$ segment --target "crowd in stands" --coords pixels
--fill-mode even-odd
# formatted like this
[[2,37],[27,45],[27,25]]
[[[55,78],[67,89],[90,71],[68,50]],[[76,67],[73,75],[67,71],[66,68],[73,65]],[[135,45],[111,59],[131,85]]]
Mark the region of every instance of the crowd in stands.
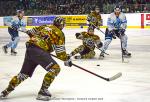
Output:
[[0,16],[5,16],[14,15],[17,9],[24,9],[27,16],[28,15],[43,15],[60,14],[66,14],[71,15],[76,14],[88,14],[95,6],[99,6],[101,11],[101,13],[108,13],[112,12],[114,6],[117,4],[121,5],[123,13],[124,12],[130,13],[141,12],[150,12],[150,0],[0,0]]

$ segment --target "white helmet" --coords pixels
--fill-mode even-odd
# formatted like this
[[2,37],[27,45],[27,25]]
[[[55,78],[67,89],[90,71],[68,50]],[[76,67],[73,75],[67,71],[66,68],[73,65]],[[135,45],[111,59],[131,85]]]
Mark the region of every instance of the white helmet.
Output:
[[114,8],[114,12],[121,12],[121,7],[118,5],[117,4]]

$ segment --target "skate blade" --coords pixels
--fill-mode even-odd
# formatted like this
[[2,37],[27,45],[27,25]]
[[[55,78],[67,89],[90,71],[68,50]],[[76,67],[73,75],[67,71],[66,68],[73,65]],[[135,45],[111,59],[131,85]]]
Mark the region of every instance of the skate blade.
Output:
[[18,54],[13,54],[11,53],[12,56],[16,56]]
[[7,50],[6,52],[4,47],[2,47],[3,52],[6,54],[8,53]]
[[38,100],[47,101],[51,100],[51,97],[47,96],[38,95],[36,99]]
[[131,56],[124,55],[123,57],[126,58],[131,58]]
[[103,60],[104,58],[105,57],[100,57],[97,59]]
[[7,99],[7,96],[3,97],[4,96],[0,96],[0,100],[4,100]]

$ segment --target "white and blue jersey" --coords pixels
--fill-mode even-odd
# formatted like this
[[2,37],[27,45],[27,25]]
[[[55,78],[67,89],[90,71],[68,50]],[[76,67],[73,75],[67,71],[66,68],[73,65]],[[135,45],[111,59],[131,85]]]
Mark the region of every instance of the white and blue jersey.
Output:
[[[12,20],[10,21],[12,22],[7,22],[6,24],[8,27],[8,31],[11,36],[12,36],[12,40],[15,36],[16,37],[20,36],[18,35],[18,31],[16,30],[20,29],[24,31],[27,29],[25,28],[26,26],[25,18],[24,17],[21,19],[18,18],[18,16],[14,16]],[[14,29],[11,28],[16,28]]]
[[[107,24],[107,28],[105,34],[105,39],[104,44],[102,48],[103,53],[104,52],[106,51],[108,47],[111,42],[114,35],[113,35],[115,32],[115,37],[117,36],[120,40],[120,35],[119,30],[120,32],[123,28],[125,30],[127,26],[127,22],[126,17],[121,11],[118,17],[117,17],[113,11],[113,13],[112,12],[108,18]],[[127,49],[127,40],[128,38],[126,34],[122,34],[121,38],[122,44],[122,49],[125,50]]]
[[114,12],[113,13],[112,12],[108,18],[107,23],[108,29],[109,31],[113,30],[126,29],[127,25],[127,23],[126,16],[121,12],[118,17],[116,16]]

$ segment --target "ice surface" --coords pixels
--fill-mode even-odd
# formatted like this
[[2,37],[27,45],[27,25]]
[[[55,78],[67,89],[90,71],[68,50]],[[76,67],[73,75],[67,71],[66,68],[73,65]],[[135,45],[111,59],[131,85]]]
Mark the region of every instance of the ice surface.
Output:
[[[113,40],[107,52],[111,55],[106,57],[104,60],[98,60],[98,58],[100,51],[96,49],[96,55],[95,59],[87,60],[75,60],[74,58],[72,62],[98,74],[106,77],[110,77],[119,72],[122,72],[123,76],[116,80],[109,82],[103,80],[90,74],[79,69],[75,67],[65,67],[61,61],[56,59],[58,63],[59,63],[61,67],[61,71],[49,89],[52,94],[56,98],[51,100],[51,102],[89,102],[87,101],[96,102],[150,102],[150,29],[127,29],[126,33],[128,36],[128,49],[132,54],[132,58],[128,59],[129,63],[122,63],[121,60],[120,42],[119,39]],[[2,52],[2,46],[8,42],[10,38],[8,32],[7,34],[7,29],[2,28],[4,29],[0,29],[0,91],[6,88],[8,84],[10,79],[20,71],[24,59],[25,47],[25,42],[29,39],[24,33],[20,33],[21,39],[17,49],[18,55],[16,56],[11,56],[9,52],[7,55]],[[7,100],[0,100],[2,102],[40,102],[36,100],[36,96],[41,86],[43,78],[46,72],[44,69],[38,66],[35,71],[33,76],[18,86],[15,91],[14,91],[9,95]],[[86,31],[86,29],[64,29],[66,37],[66,49],[69,54],[73,49],[81,44],[80,40],[75,39],[75,32]],[[96,34],[100,36],[103,41],[105,35],[96,30]],[[97,66],[98,63],[101,66]]]

